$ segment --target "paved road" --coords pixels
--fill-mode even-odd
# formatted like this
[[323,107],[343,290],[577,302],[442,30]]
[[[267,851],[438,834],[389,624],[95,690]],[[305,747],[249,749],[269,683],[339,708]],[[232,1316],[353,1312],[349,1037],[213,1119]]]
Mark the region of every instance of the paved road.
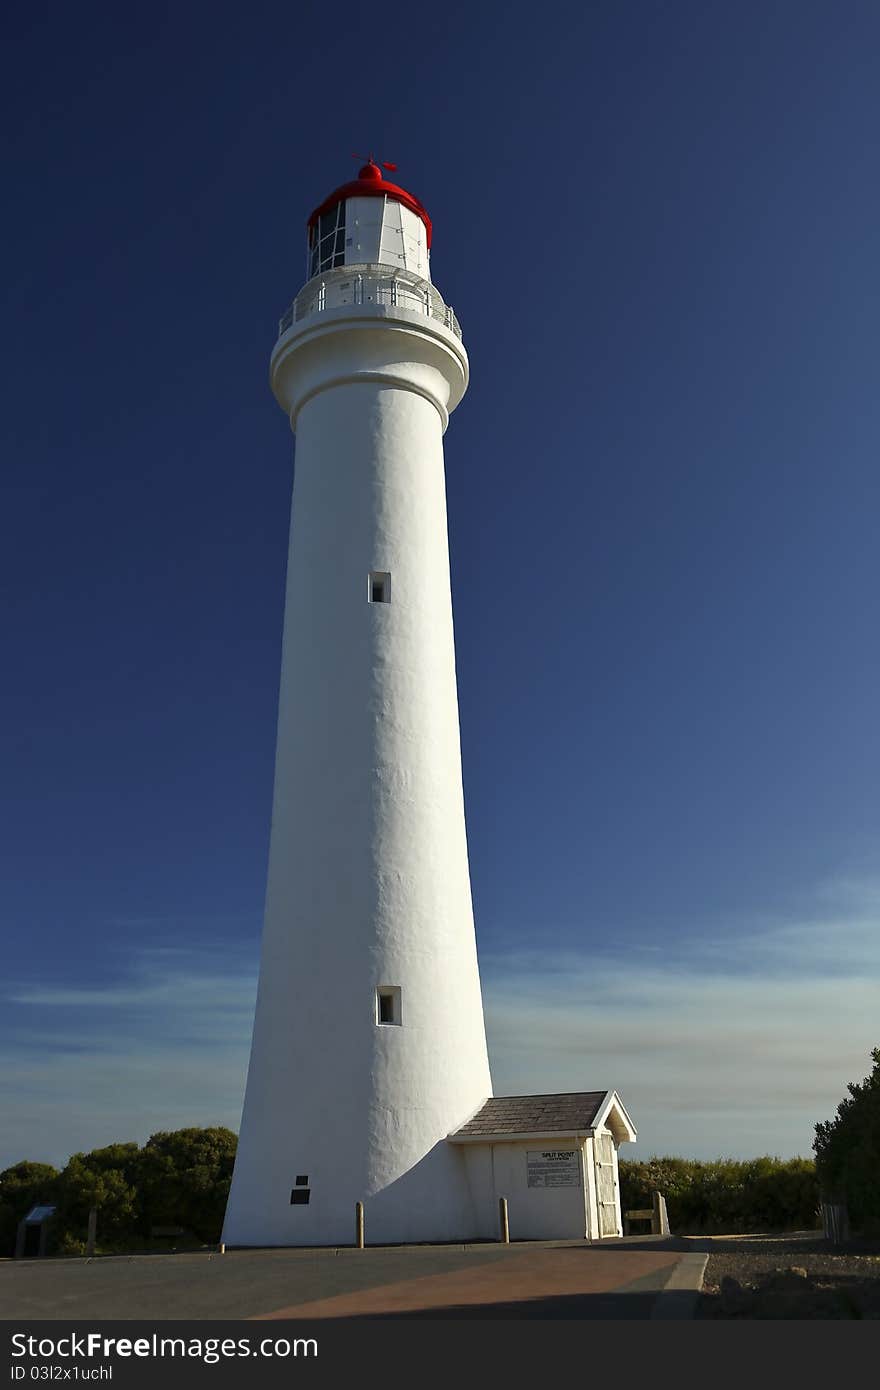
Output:
[[694,1256],[685,1257],[675,1241],[632,1244],[617,1241],[594,1246],[581,1242],[370,1249],[232,1251],[222,1256],[205,1254],[0,1262],[0,1317],[8,1320],[297,1318],[321,1320],[360,1317],[435,1317],[642,1318],[690,1314],[686,1289],[694,1287]]

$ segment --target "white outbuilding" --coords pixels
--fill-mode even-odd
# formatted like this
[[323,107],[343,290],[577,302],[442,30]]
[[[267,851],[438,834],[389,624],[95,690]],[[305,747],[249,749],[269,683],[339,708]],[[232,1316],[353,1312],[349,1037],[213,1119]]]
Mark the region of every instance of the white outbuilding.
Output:
[[490,1239],[497,1235],[499,1198],[507,1198],[511,1239],[599,1239],[623,1234],[618,1173],[619,1144],[636,1140],[636,1130],[616,1090],[488,1098],[476,1114],[450,1137],[450,1143],[462,1148],[474,1207],[480,1222],[479,1236]]

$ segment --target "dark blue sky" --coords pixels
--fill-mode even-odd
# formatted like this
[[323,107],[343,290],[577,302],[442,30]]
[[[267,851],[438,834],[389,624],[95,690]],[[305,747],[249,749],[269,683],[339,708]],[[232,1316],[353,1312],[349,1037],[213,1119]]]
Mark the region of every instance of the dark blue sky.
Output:
[[[120,985],[151,952],[215,952],[237,969],[256,965],[267,853],[293,441],[266,381],[277,318],[304,281],[304,222],[312,207],[356,170],[352,150],[391,159],[434,218],[433,279],[462,319],[472,385],[445,438],[466,801],[478,937],[487,983],[511,961],[614,960],[623,975],[650,950],[693,972],[697,943],[724,942],[728,977],[764,973],[753,948],[762,931],[840,930],[838,959],[848,959],[842,916],[861,922],[878,877],[878,322],[880,11],[874,3],[656,3],[414,7],[401,19],[368,7],[256,3],[243,6],[17,5],[10,16],[4,66],[6,299],[0,728],[5,1024],[12,1062],[45,1053],[41,1104],[53,1111],[52,1056],[77,1050],[77,988]],[[840,1084],[861,1075],[868,1026],[839,1058]],[[34,989],[57,990],[51,1018],[65,1034],[50,1043]],[[612,1043],[597,1078],[585,1057],[583,1085],[617,1084]],[[837,1071],[804,1112],[818,1120],[836,1100]],[[527,1084],[490,1033],[507,1090]]]

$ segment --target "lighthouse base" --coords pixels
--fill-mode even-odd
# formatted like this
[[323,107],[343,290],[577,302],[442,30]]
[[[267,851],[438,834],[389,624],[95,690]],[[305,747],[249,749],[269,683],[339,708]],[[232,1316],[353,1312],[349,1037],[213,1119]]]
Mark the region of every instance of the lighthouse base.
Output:
[[290,1189],[289,1202],[268,1201],[269,1193],[279,1189],[267,1174],[267,1181],[249,1181],[246,1160],[233,1181],[222,1238],[227,1247],[300,1247],[343,1246],[356,1244],[356,1203],[363,1203],[366,1242],[371,1245],[462,1242],[481,1238],[480,1222],[472,1199],[465,1153],[443,1140],[411,1169],[378,1191],[368,1192],[351,1180],[327,1190],[308,1187]]

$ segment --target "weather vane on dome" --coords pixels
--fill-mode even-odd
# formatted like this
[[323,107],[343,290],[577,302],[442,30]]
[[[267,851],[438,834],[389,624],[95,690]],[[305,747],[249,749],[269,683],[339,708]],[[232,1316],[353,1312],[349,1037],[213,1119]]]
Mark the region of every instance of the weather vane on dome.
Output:
[[[365,160],[370,164],[376,165],[377,161],[373,157],[372,152],[368,157],[355,153],[350,157],[361,160]],[[391,172],[397,172],[397,164],[389,162],[381,162],[381,168]]]

